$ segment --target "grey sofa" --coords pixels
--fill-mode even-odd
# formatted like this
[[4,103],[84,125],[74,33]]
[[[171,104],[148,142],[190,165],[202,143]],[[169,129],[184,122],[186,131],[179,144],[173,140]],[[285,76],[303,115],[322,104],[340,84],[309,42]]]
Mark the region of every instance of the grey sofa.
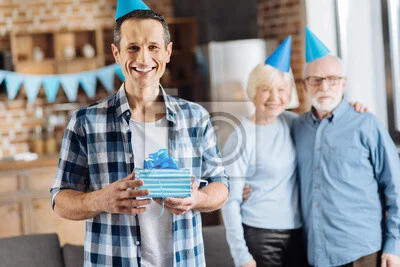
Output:
[[[29,235],[0,239],[0,267],[20,267],[24,266],[35,267],[76,267],[83,266],[83,246],[65,244],[61,249],[57,234],[40,234],[38,235]],[[218,267],[223,266],[225,267],[234,266],[226,240],[224,227],[222,225],[218,226],[209,226],[203,227],[203,234],[207,267]]]

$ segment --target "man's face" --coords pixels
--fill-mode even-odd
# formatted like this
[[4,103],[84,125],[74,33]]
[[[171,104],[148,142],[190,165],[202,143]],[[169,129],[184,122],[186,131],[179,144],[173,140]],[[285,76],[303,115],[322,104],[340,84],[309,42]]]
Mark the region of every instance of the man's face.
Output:
[[290,99],[290,92],[291,88],[282,80],[278,81],[271,83],[261,81],[257,87],[257,89],[254,101],[258,114],[266,118],[274,118],[278,117],[281,113],[285,111],[287,105]]
[[170,60],[172,49],[172,42],[166,46],[164,39],[164,31],[161,23],[152,19],[133,19],[124,21],[121,26],[121,38],[119,50],[113,43],[112,49],[115,60],[121,66],[125,79],[126,88],[132,88],[143,89],[149,87],[158,87],[160,78],[164,73],[166,65]]
[[331,112],[340,104],[345,90],[346,82],[344,75],[342,66],[336,58],[332,56],[326,56],[316,60],[308,64],[305,81],[304,81],[306,90],[311,101],[312,106],[319,112]]

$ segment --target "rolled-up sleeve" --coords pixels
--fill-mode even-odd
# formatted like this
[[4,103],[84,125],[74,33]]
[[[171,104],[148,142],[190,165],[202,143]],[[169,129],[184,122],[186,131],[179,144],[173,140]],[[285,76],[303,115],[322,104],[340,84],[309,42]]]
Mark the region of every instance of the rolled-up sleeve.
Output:
[[67,189],[71,189],[83,192],[87,192],[88,172],[87,143],[83,128],[77,116],[78,112],[75,112],[71,117],[67,127],[65,131],[62,143],[58,168],[53,184],[50,190],[52,207],[54,208],[54,197],[62,190]]
[[216,135],[212,123],[211,119],[208,115],[208,119],[204,121],[203,129],[202,133],[203,133],[201,140],[202,140],[202,167],[201,171],[202,175],[202,178],[206,178],[210,182],[220,182],[224,184],[229,188],[229,179],[222,162],[221,154],[216,141]]

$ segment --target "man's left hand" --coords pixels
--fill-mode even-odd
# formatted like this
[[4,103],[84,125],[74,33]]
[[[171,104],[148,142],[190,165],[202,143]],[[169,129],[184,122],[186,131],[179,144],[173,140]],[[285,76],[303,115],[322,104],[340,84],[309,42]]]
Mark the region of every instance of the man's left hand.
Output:
[[381,267],[400,267],[400,256],[395,255],[393,254],[383,253],[381,257]]
[[[165,208],[171,212],[177,215],[181,215],[196,207],[196,205],[199,199],[199,195],[201,194],[198,189],[198,185],[196,181],[193,181],[191,187],[191,195],[190,197],[180,198],[173,198],[171,197],[165,198],[164,203]],[[158,198],[153,200],[158,203],[160,205],[162,205],[162,199]]]

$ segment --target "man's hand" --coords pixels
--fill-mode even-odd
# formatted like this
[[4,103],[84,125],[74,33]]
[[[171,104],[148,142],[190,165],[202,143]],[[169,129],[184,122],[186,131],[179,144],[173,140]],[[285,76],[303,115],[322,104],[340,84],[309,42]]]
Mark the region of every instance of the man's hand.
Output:
[[251,194],[252,190],[253,189],[249,186],[251,185],[245,184],[243,188],[242,201],[245,202],[247,201]]
[[251,260],[251,261],[243,265],[240,266],[242,267],[256,267],[256,263],[254,259]]
[[400,267],[400,256],[395,255],[393,254],[383,253],[381,257],[381,267]]
[[360,113],[368,112],[368,107],[364,107],[362,103],[358,102],[350,102],[350,105],[353,106],[356,111]]
[[[195,208],[199,200],[199,195],[200,193],[198,189],[198,185],[196,181],[194,181],[191,185],[191,195],[190,197],[180,198],[173,198],[171,197],[165,198],[164,203],[165,208],[171,212],[177,215],[181,215],[184,214],[190,210]],[[160,205],[162,205],[162,200],[161,198],[157,198],[153,200],[158,203]]]
[[147,196],[150,192],[147,190],[140,190],[136,188],[144,184],[142,180],[135,180],[134,173],[132,173],[126,177],[111,184],[98,191],[96,191],[96,195],[98,203],[98,208],[99,210],[111,213],[132,214],[137,214],[142,213],[147,209],[143,206],[149,205],[151,203],[151,199],[145,199],[139,200],[135,199],[136,197]]

